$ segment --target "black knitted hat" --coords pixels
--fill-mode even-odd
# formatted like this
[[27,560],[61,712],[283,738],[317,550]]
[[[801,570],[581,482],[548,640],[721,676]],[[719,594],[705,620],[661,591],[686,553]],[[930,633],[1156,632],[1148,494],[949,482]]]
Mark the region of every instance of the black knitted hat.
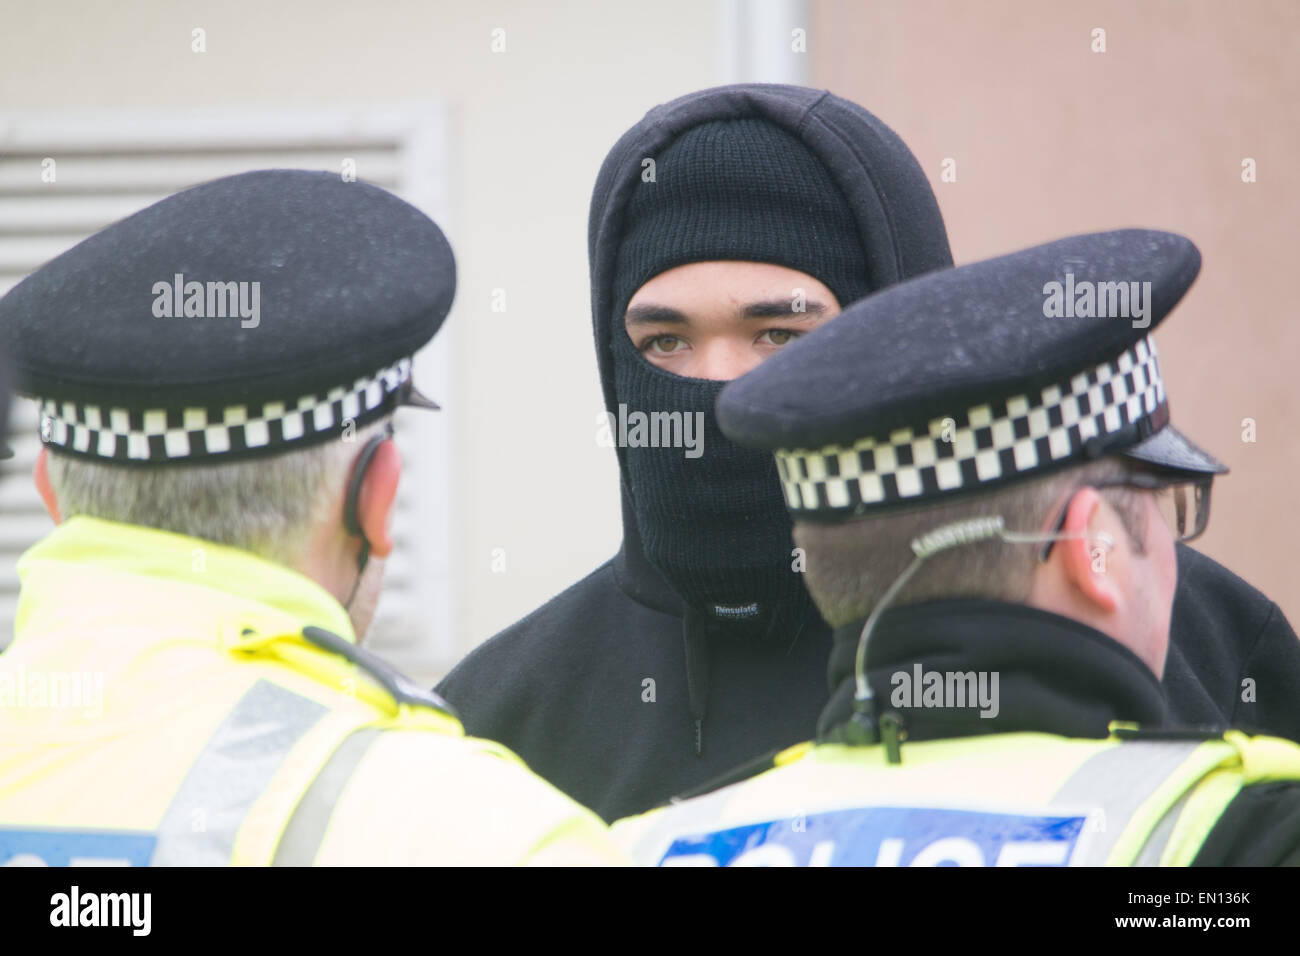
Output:
[[831,289],[843,307],[867,294],[867,264],[852,210],[821,161],[793,134],[760,117],[706,122],[686,130],[648,163],[627,204],[624,236],[618,253],[614,321],[620,323],[628,302],[639,287],[662,271],[691,262],[732,260],[774,263],[812,275]]

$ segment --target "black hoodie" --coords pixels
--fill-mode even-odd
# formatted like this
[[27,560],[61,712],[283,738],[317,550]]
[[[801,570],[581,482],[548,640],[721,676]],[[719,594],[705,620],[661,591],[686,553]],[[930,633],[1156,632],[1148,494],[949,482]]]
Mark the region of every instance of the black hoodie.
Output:
[[[683,601],[645,558],[629,494],[624,451],[618,450],[623,480],[623,546],[612,560],[470,654],[437,688],[458,708],[468,733],[501,741],[523,757],[535,771],[609,820],[643,811],[766,752],[812,738],[828,695],[826,677],[831,631],[812,611],[778,640],[757,640],[752,633],[686,612]],[[617,412],[611,341],[614,275],[622,233],[621,210],[641,171],[641,164],[687,128],[712,120],[759,117],[793,132],[822,160],[852,209],[866,252],[868,287],[874,290],[951,263],[943,222],[925,177],[902,141],[867,111],[825,92],[787,86],[741,85],[700,91],[656,108],[621,138],[604,161],[593,195],[589,234],[594,330],[606,408]],[[1300,735],[1300,710],[1281,698],[1300,699],[1300,644],[1272,602],[1212,562],[1180,548],[1180,589],[1167,681],[1176,692],[1170,710],[1183,721],[1219,725],[1238,718],[1276,732]],[[1257,703],[1237,703],[1243,676],[1257,677]]]

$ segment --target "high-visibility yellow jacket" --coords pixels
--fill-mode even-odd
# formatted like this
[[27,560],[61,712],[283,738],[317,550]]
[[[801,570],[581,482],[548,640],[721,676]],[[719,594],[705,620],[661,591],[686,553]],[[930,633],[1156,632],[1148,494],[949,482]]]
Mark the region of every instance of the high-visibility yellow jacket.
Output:
[[949,865],[1186,865],[1191,863],[1225,810],[1245,786],[1277,780],[1300,780],[1300,746],[1288,741],[1230,731],[1214,739],[1073,739],[1041,732],[983,735],[903,744],[900,764],[889,764],[880,745],[802,744],[778,754],[771,769],[716,791],[617,822],[610,832],[638,863],[651,865],[920,866]]
[[457,719],[421,700],[421,691],[371,661],[359,667],[347,659],[359,655],[346,611],[314,581],[248,553],[168,532],[77,516],[65,522],[20,559],[21,592],[13,644],[0,655],[0,863],[120,863],[164,865],[604,864],[621,861],[599,819],[534,775],[509,750],[465,735]]

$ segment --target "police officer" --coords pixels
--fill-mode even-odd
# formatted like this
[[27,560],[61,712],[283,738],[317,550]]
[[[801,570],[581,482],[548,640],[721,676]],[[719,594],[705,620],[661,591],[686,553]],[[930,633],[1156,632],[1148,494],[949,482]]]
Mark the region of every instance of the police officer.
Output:
[[380,586],[400,468],[390,421],[399,405],[431,405],[411,385],[411,356],[435,334],[451,305],[456,277],[451,250],[438,227],[418,210],[379,188],[318,172],[271,169],[225,178],[176,194],[102,231],[39,269],[0,301],[0,342],[16,356],[19,389],[40,401],[42,449],[36,480],[57,528],[23,556],[15,640],[0,662],[0,862],[175,864],[336,864],[599,863],[617,860],[598,819],[535,776],[501,745],[466,737],[448,706],[360,647]]
[[820,721],[818,738],[766,760],[757,775],[615,827],[638,860],[653,863],[848,865],[1280,864],[1300,862],[1294,819],[1300,808],[1300,746],[1277,738],[1172,728],[1162,688],[1177,570],[1174,542],[1192,540],[1207,526],[1213,478],[1226,469],[1173,428],[1151,331],[1177,303],[1199,271],[1200,253],[1182,236],[1128,229],[1071,238],[915,280],[869,298],[723,390],[718,419],[733,440],[774,452],[799,547],[806,549],[808,589],[836,634],[829,671],[833,693]]

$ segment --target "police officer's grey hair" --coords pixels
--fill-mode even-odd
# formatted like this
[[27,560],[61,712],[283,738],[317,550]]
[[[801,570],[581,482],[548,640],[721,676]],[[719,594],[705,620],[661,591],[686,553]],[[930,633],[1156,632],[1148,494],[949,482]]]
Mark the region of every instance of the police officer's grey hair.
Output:
[[[1008,530],[1046,535],[1068,492],[1094,482],[1135,471],[1122,458],[1108,457],[1095,462],[1011,485],[992,492],[959,498],[948,504],[933,505],[833,524],[803,522],[795,524],[794,539],[806,556],[806,584],[823,617],[835,628],[865,618],[914,557],[910,541],[947,523],[975,517],[1002,515]],[[927,560],[890,605],[898,606],[946,598],[984,598],[1023,603],[1029,596],[1040,546],[994,538],[940,552]],[[1117,510],[1135,550],[1141,553],[1145,536],[1144,518],[1136,492],[1123,488],[1102,490]]]
[[63,518],[82,515],[162,529],[241,549],[288,566],[296,566],[305,555],[311,527],[335,501],[349,479],[352,463],[368,438],[386,426],[382,419],[342,438],[277,455],[218,464],[176,464],[139,467],[102,463],[51,451],[48,461],[49,478]]

